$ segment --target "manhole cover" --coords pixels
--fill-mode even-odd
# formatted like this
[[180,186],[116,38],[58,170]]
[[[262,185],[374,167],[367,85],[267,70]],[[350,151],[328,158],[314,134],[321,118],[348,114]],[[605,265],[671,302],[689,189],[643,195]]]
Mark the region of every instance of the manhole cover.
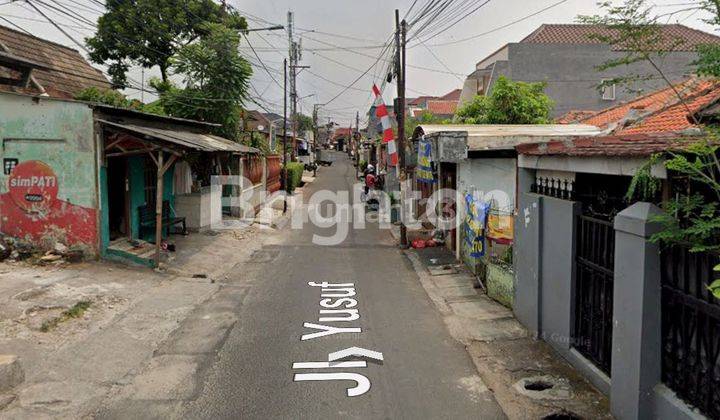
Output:
[[574,413],[567,411],[560,411],[562,412],[554,413],[550,414],[542,418],[542,420],[582,420],[582,417]]
[[514,388],[519,393],[533,399],[538,399],[557,400],[568,399],[572,397],[572,389],[568,380],[564,378],[560,378],[548,375],[523,378],[514,384]]

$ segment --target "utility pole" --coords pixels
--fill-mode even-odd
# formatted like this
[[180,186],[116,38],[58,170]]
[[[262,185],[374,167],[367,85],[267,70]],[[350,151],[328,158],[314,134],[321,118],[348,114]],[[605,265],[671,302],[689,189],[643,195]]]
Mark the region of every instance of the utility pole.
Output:
[[396,32],[395,36],[396,42],[396,56],[395,65],[398,97],[397,106],[395,110],[398,126],[398,140],[397,144],[398,152],[398,178],[400,185],[400,192],[401,196],[400,203],[401,207],[400,218],[400,245],[404,248],[408,248],[407,229],[405,223],[405,212],[406,206],[405,197],[406,193],[404,184],[406,180],[405,155],[405,65],[406,21],[400,22],[399,11],[397,8],[395,12]]
[[287,78],[288,74],[287,69],[287,57],[284,60],[284,95],[283,104],[284,106],[283,123],[283,185],[286,193],[284,198],[283,213],[285,214],[287,211],[287,196],[290,190],[288,183],[287,164]]
[[356,111],[356,127],[355,146],[355,151],[356,175],[355,179],[357,180],[359,175],[360,157],[359,151],[360,147],[360,140],[359,117],[359,111]]
[[297,108],[297,103],[298,99],[296,77],[297,79],[297,69],[309,68],[309,66],[302,66],[298,65],[298,61],[302,59],[302,46],[301,42],[296,42],[293,35],[294,23],[294,15],[292,11],[288,11],[288,32],[290,68],[290,86],[291,110],[290,110],[293,133],[292,149],[291,154],[291,160],[295,161],[296,155],[296,147],[298,123]]
[[320,158],[320,148],[319,150],[320,143],[318,121],[318,109],[321,104],[314,104],[313,109],[313,127],[314,143],[315,151],[314,149],[315,157],[315,161],[313,166],[314,170],[313,176],[316,176],[317,163]]

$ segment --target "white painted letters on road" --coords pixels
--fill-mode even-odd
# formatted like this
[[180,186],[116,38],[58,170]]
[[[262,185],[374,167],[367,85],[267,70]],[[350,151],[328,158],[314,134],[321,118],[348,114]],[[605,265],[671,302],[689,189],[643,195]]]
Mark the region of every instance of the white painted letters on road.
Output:
[[332,309],[328,310],[320,310],[320,315],[329,315],[334,314],[338,315],[342,314],[346,314],[346,316],[328,317],[320,317],[319,320],[321,322],[349,322],[354,321],[360,318],[360,316],[357,309],[341,309],[335,310]]
[[301,338],[302,341],[309,340],[321,337],[326,336],[343,333],[361,333],[362,331],[360,327],[344,328],[335,327],[316,324],[310,323],[304,323],[303,326],[307,328],[313,328],[311,329],[321,330],[321,331],[309,334],[304,334]]
[[370,382],[366,376],[354,373],[311,373],[307,374],[294,374],[294,381],[322,381],[345,380],[354,381],[358,384],[354,387],[347,389],[347,396],[354,397],[362,395],[370,390]]
[[345,308],[352,308],[357,306],[357,300],[349,298],[341,298],[334,301],[331,299],[322,299],[320,302],[320,306],[327,308],[336,308],[340,307],[345,302]]

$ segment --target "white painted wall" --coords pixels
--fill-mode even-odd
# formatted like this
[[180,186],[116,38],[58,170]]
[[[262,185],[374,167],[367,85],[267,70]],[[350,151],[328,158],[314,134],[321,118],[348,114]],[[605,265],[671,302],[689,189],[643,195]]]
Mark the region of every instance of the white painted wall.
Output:
[[466,215],[464,197],[466,193],[475,191],[487,200],[492,201],[492,209],[513,213],[516,205],[516,158],[480,158],[478,159],[467,159],[457,164],[457,185],[460,201],[457,206],[458,214],[456,224],[458,234],[456,240],[456,258],[461,259],[461,249],[462,223]]

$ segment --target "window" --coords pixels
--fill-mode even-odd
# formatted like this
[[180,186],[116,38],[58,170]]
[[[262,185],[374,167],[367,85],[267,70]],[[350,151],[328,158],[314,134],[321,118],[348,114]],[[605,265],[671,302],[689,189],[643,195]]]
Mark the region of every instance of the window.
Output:
[[601,82],[602,90],[602,99],[608,101],[614,101],[616,98],[616,85],[613,83],[611,84],[604,80]]

